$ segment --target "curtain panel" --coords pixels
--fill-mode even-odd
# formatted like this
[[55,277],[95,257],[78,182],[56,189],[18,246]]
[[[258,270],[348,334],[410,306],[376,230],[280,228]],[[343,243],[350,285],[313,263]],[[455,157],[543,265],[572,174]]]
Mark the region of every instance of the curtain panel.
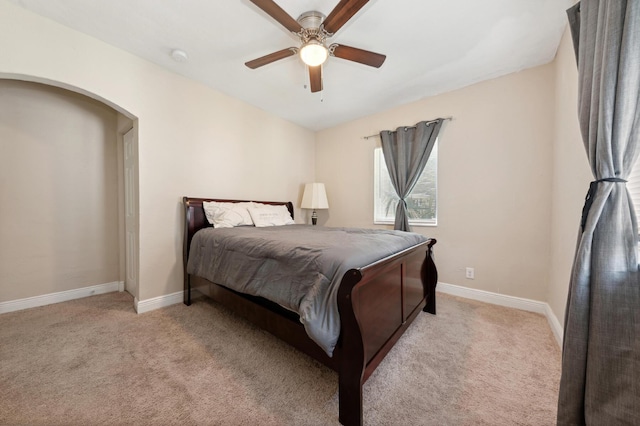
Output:
[[386,165],[388,169],[392,184],[400,200],[396,209],[394,230],[411,231],[408,218],[406,199],[410,194],[421,175],[425,167],[445,119],[438,119],[431,121],[422,121],[411,127],[400,127],[395,131],[380,131],[382,149]]
[[586,199],[572,271],[565,315],[562,367],[557,420],[559,425],[640,425],[640,290],[638,268],[638,230],[633,204],[625,183],[640,152],[640,0],[584,0],[567,11],[577,57],[579,90],[578,113],[582,137],[594,178]]

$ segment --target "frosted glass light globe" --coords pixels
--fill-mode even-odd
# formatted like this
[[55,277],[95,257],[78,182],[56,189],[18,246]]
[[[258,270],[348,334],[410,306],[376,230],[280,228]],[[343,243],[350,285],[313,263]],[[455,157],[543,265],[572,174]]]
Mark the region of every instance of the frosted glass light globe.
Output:
[[328,51],[324,45],[315,40],[311,40],[303,46],[300,50],[300,56],[303,62],[309,66],[316,66],[320,65],[324,63],[328,57]]

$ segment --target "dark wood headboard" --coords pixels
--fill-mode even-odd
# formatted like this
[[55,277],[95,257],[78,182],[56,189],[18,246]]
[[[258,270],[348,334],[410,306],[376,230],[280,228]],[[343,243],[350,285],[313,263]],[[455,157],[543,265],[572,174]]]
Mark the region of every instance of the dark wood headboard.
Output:
[[[248,202],[248,200],[231,200],[225,199],[199,198],[183,197],[183,203],[185,215],[184,239],[183,254],[183,265],[186,277],[186,267],[191,241],[195,233],[200,229],[211,226],[208,222],[204,212],[203,205],[203,201],[229,202]],[[262,201],[250,200],[258,203],[276,205],[286,205],[290,213],[292,218],[294,218],[293,206],[292,202],[284,202]]]

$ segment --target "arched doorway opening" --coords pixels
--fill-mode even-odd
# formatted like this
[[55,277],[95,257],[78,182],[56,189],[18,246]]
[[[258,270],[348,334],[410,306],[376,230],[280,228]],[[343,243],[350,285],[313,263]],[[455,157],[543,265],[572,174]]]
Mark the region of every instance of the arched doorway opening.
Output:
[[134,115],[94,94],[90,96],[86,91],[35,77],[0,75],[0,107],[5,110],[0,128],[3,168],[3,184],[0,188],[2,231],[0,273],[5,284],[0,294],[0,304],[20,309],[98,293],[115,286],[120,290],[126,290],[138,300],[138,148],[137,144],[138,122]]

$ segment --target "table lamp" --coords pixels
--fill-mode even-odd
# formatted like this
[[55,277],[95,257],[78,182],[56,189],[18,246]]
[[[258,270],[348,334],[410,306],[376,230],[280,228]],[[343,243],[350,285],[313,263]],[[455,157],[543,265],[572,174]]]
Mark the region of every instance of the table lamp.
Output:
[[301,204],[301,208],[306,209],[313,209],[312,216],[312,224],[316,226],[317,220],[317,216],[316,209],[328,209],[329,207],[324,184],[322,183],[309,183],[305,185],[304,193]]

